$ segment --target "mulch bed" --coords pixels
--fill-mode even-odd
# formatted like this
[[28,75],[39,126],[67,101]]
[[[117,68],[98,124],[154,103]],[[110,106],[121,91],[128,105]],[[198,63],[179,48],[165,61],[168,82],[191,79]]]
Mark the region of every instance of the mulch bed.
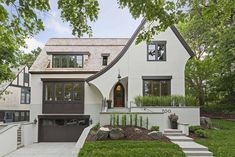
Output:
[[[148,134],[150,131],[144,128],[138,127],[125,126],[127,127],[119,127],[123,129],[124,133],[124,135],[125,135],[123,139],[119,139],[122,140],[139,140],[143,141],[148,140],[157,140],[155,139],[154,139],[150,136]],[[96,130],[91,130],[87,138],[86,141],[96,141],[96,134],[95,136],[94,131]],[[170,142],[170,141],[167,137],[163,136],[165,137],[161,139],[158,139],[158,140],[166,142]],[[103,127],[108,127],[110,129],[113,127],[109,126],[105,126]],[[112,140],[108,138],[107,140]],[[136,129],[139,129],[137,132]],[[94,132],[92,133],[91,133],[92,131]]]

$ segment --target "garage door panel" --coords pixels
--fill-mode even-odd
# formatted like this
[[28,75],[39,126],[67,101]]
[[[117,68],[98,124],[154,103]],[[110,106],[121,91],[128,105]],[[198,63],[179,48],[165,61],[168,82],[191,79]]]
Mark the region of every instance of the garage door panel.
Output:
[[39,121],[39,142],[76,142],[80,136],[83,130],[88,126],[89,126],[89,119],[86,115],[86,117],[82,117],[81,116],[77,117],[70,118],[66,117],[48,118],[40,118]]

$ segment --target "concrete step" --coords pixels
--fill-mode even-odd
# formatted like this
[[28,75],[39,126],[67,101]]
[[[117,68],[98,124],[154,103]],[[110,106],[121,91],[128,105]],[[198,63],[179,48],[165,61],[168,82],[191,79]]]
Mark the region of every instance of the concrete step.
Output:
[[189,141],[193,141],[193,139],[186,136],[166,136],[172,141],[185,141],[185,142]]
[[165,136],[186,136],[186,134],[180,133],[164,133]]
[[174,143],[178,145],[182,148],[183,151],[208,151],[208,148],[204,146],[199,144],[192,141],[190,142],[191,141],[187,142],[177,141],[171,141]]
[[203,156],[208,156],[212,157],[213,155],[213,153],[208,151],[184,151],[184,152],[187,156],[191,156],[196,157],[194,156],[200,157],[198,156],[202,157],[201,156],[205,157]]
[[165,128],[164,133],[182,133],[182,130],[174,129],[166,129]]

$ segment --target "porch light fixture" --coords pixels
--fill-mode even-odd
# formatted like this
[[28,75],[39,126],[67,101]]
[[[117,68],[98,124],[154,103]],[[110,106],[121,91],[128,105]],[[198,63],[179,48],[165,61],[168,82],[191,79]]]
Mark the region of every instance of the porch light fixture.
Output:
[[35,118],[33,122],[35,124],[37,124],[37,119]]
[[120,69],[118,69],[118,75],[117,79],[118,77],[118,81],[119,83],[121,79],[120,70]]

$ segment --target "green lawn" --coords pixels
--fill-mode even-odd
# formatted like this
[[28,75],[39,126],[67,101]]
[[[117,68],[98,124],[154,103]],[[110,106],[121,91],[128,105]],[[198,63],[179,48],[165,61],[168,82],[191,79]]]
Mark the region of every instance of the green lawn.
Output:
[[79,157],[185,157],[185,155],[177,145],[170,143],[155,141],[98,141],[94,142],[87,142],[81,150],[78,156]]
[[209,137],[208,139],[201,139],[195,140],[199,143],[208,147],[210,151],[212,151],[215,157],[235,157],[235,122],[228,121],[222,120],[212,120],[213,126],[214,127],[218,128],[218,130],[207,130]]

